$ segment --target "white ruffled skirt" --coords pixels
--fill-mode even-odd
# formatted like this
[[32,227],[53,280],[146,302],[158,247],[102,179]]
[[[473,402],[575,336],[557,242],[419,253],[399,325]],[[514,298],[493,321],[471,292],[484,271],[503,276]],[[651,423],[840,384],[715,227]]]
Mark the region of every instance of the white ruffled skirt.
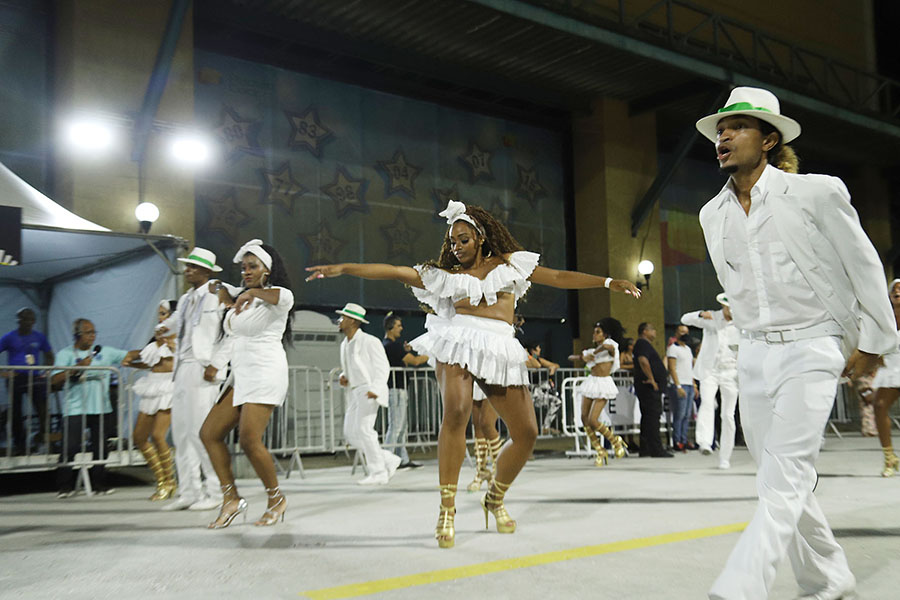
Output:
[[409,342],[415,351],[439,362],[460,365],[469,371],[474,377],[492,385],[509,386],[527,385],[529,381],[526,365],[527,353],[515,337],[513,326],[501,320],[458,314],[449,319],[430,314],[426,318],[426,333]]
[[609,400],[614,399],[618,396],[618,389],[611,376],[602,377],[594,376],[588,376],[575,388],[574,392],[583,398],[600,399],[605,399]]
[[140,397],[139,411],[148,415],[152,415],[161,410],[169,410],[172,406],[172,397],[174,386],[172,372],[151,372],[144,377],[137,380],[133,385],[133,392]]
[[883,357],[884,362],[884,366],[880,367],[876,373],[872,383],[872,389],[885,388],[900,388],[900,352],[894,352]]

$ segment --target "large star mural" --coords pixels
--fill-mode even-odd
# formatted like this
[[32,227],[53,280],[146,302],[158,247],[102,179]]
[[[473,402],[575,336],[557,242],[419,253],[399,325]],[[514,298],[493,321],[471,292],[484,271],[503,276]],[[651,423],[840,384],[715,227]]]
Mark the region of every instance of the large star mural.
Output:
[[257,138],[262,123],[258,120],[243,118],[233,107],[223,104],[220,115],[220,124],[213,129],[213,134],[224,145],[226,160],[235,161],[245,154],[260,157],[263,153]]
[[518,175],[518,182],[516,188],[516,194],[521,197],[527,200],[533,209],[537,209],[537,199],[547,195],[547,192],[543,185],[539,182],[536,168],[527,169],[517,163]]
[[319,225],[316,231],[308,233],[302,233],[297,236],[308,251],[308,266],[324,264],[334,264],[339,262],[339,254],[346,244],[346,241],[337,237],[332,233],[329,225],[326,221],[322,221]]
[[303,112],[284,111],[291,126],[291,131],[288,141],[288,146],[292,149],[305,149],[318,158],[322,156],[324,145],[333,138],[333,130],[321,122],[316,106],[309,106]]
[[439,213],[445,210],[449,201],[449,200],[462,201],[459,192],[457,183],[452,186],[452,187],[444,189],[434,188],[432,190],[432,198],[434,206],[433,218],[437,221],[444,221],[444,218],[439,216]]
[[286,161],[275,170],[258,169],[263,181],[263,186],[260,198],[260,204],[271,204],[281,206],[287,214],[293,215],[294,201],[308,190],[298,182],[293,179],[289,162]]
[[379,228],[388,245],[387,253],[389,258],[394,258],[400,256],[405,256],[413,258],[414,245],[420,234],[419,230],[410,227],[405,217],[403,210],[398,210],[397,215],[393,223]]
[[475,142],[471,142],[467,154],[459,156],[459,159],[468,170],[471,183],[480,179],[490,181],[494,179],[490,164],[492,154],[489,152],[480,148]]
[[242,226],[252,221],[252,217],[239,208],[235,188],[231,186],[225,194],[219,197],[213,197],[201,196],[201,201],[205,202],[207,209],[207,220],[202,229],[207,231],[220,233],[228,239],[232,244],[238,244],[240,230]]
[[397,149],[390,161],[377,161],[377,167],[382,174],[385,180],[385,197],[398,193],[408,199],[415,200],[415,190],[414,185],[416,176],[421,172],[421,168],[408,163],[402,149]]
[[332,199],[338,217],[343,218],[349,211],[353,210],[363,213],[370,212],[365,199],[368,181],[363,178],[356,179],[351,176],[344,166],[337,166],[334,182],[321,187],[321,191]]

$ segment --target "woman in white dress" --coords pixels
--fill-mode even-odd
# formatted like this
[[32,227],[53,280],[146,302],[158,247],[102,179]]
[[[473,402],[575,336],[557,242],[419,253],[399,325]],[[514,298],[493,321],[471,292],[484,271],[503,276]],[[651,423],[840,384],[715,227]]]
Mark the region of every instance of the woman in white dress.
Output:
[[486,520],[493,513],[499,533],[514,533],[516,525],[503,504],[504,494],[530,456],[538,431],[528,387],[527,353],[514,336],[513,318],[516,304],[533,282],[564,289],[606,288],[639,296],[640,292],[631,282],[538,266],[539,254],[524,251],[505,226],[486,210],[451,200],[443,213],[449,226],[438,260],[410,267],[384,264],[345,264],[312,266],[307,280],[348,275],[377,280],[397,280],[410,286],[417,299],[436,311],[426,317],[426,333],[409,343],[417,351],[434,359],[443,401],[443,418],[439,434],[438,451],[441,503],[435,536],[441,549],[455,544],[455,497],[461,467],[466,451],[466,432],[473,402],[473,380],[482,388],[492,406],[508,426],[510,438],[498,457],[496,474],[482,502]]
[[254,525],[261,526],[273,525],[284,518],[287,502],[280,490],[272,457],[263,441],[263,436],[275,407],[283,405],[288,387],[288,368],[284,345],[290,341],[291,316],[294,300],[284,263],[274,248],[257,240],[251,240],[240,249],[233,260],[240,264],[244,288],[239,290],[234,301],[225,286],[216,286],[221,301],[231,307],[225,315],[223,323],[224,334],[233,336],[234,346],[231,364],[233,383],[207,416],[200,433],[222,487],[223,503],[219,516],[208,528],[215,529],[228,527],[237,515],[246,512],[248,504],[237,491],[225,437],[237,426],[241,447],[266,489],[268,500],[266,511]]
[[610,375],[619,369],[619,347],[624,331],[618,320],[611,318],[606,318],[596,323],[593,332],[592,340],[595,346],[582,351],[581,355],[571,355],[569,359],[583,361],[590,370],[590,375],[575,389],[575,398],[582,397],[581,418],[585,432],[596,452],[595,466],[601,467],[609,460],[607,451],[595,433],[600,432],[610,443],[617,458],[624,457],[627,446],[620,436],[614,434],[599,418],[607,403],[617,397],[618,389]]
[[[177,487],[175,475],[174,455],[166,439],[171,422],[175,334],[168,336],[157,336],[140,351],[130,351],[123,364],[128,367],[151,370],[148,375],[139,379],[134,383],[133,392],[140,397],[139,411],[132,435],[135,444],[141,452],[156,479],[157,489],[149,499],[153,501],[165,500],[173,496]],[[160,324],[171,315],[177,300],[162,300],[156,312]]]
[[[892,422],[889,413],[893,405],[900,396],[900,348],[895,348],[895,352],[883,356],[883,365],[878,369],[872,382],[872,387],[875,391],[875,405],[876,425],[885,460],[882,472],[882,477],[890,477],[900,471],[900,459],[894,452],[891,433]],[[900,330],[900,279],[894,279],[890,285],[889,293],[897,327]]]

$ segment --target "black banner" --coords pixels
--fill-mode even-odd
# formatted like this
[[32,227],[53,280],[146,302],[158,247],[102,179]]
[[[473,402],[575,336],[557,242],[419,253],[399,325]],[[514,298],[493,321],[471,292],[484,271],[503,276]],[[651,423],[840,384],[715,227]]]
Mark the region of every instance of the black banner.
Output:
[[19,207],[0,206],[0,266],[11,266],[22,263],[21,208]]

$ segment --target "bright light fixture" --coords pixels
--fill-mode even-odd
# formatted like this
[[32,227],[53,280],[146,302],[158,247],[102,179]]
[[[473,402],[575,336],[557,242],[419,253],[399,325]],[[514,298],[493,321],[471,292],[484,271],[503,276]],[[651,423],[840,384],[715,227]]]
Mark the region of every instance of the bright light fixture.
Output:
[[66,126],[66,140],[73,148],[98,153],[107,150],[112,146],[115,136],[112,128],[109,124],[97,119],[82,118],[73,121]]
[[195,134],[184,134],[175,138],[170,145],[170,151],[173,158],[186,166],[202,166],[208,164],[212,157],[212,146],[209,140],[202,136]]
[[145,221],[151,223],[155,222],[159,217],[160,212],[157,206],[150,202],[144,202],[137,205],[135,209],[135,216],[139,221],[143,222]]
[[645,259],[640,262],[638,266],[638,273],[642,275],[649,275],[653,273],[654,269],[654,265],[652,261]]

